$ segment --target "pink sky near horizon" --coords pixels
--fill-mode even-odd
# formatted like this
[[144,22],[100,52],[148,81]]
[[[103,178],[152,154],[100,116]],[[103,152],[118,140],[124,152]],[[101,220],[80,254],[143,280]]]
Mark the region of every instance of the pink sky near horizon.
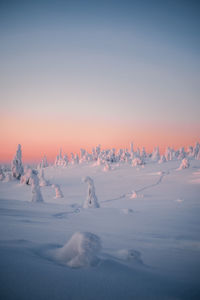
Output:
[[10,118],[2,115],[0,133],[1,137],[0,158],[0,163],[8,163],[13,159],[18,143],[22,145],[23,162],[39,162],[45,153],[49,161],[53,162],[61,147],[64,153],[70,154],[71,152],[80,153],[80,148],[84,148],[88,151],[99,144],[105,149],[112,148],[129,148],[132,140],[134,144],[134,149],[143,147],[144,146],[148,152],[151,152],[155,146],[159,146],[162,153],[167,146],[177,149],[182,146],[187,147],[195,144],[196,141],[200,142],[199,136],[200,128],[200,124],[174,124],[171,122],[150,122],[146,123],[137,121],[118,122],[114,120],[110,121],[96,118],[77,120],[66,120],[62,118],[47,119],[41,118],[30,118],[26,116],[19,118],[13,116]]

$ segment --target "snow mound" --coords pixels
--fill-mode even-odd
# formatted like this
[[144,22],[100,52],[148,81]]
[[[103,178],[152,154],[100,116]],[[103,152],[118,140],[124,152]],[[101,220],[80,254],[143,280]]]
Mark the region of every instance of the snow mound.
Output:
[[134,191],[133,190],[130,196],[130,199],[143,198],[143,194],[138,194],[138,192]]
[[56,258],[63,263],[70,267],[75,268],[85,267],[92,266],[96,265],[99,260],[97,256],[101,249],[101,242],[100,238],[96,235],[92,233],[88,232],[76,232],[66,244],[61,248],[60,249],[56,250]]
[[134,191],[132,191],[132,193],[130,197],[130,199],[134,199],[138,197],[137,193]]
[[64,196],[60,187],[60,185],[56,184],[52,184],[52,188],[56,189],[55,190],[56,195],[55,196],[54,198],[56,199],[59,198],[64,198]]

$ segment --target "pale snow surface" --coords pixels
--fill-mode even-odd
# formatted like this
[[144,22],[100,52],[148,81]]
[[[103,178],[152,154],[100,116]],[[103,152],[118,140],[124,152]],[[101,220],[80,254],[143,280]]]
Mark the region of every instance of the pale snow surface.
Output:
[[[108,300],[112,299],[137,300],[155,299],[162,300],[195,300],[200,299],[200,188],[200,176],[199,143],[195,147],[177,150],[167,149],[163,163],[159,163],[158,149],[154,149],[154,156],[134,148],[117,150],[102,150],[99,145],[90,153],[82,149],[79,162],[74,154],[76,162],[45,167],[44,178],[52,184],[57,184],[62,187],[63,198],[55,198],[55,190],[50,186],[40,186],[40,180],[36,171],[32,167],[26,168],[21,178],[22,183],[11,175],[11,169],[0,167],[5,177],[0,183],[0,299],[9,300],[15,299],[26,300],[80,300]],[[132,162],[136,157],[145,160],[144,166],[132,167]],[[189,161],[190,167],[177,171],[184,158]],[[111,165],[112,171],[104,172],[102,167],[107,163]],[[96,209],[96,205],[88,206],[89,198],[93,204],[97,202],[100,209]],[[81,182],[81,178],[86,178],[88,189],[86,194],[86,185]],[[12,180],[4,181],[9,175]],[[34,202],[31,201],[32,189]],[[60,160],[64,158],[60,152]],[[94,165],[98,161],[102,163]]]

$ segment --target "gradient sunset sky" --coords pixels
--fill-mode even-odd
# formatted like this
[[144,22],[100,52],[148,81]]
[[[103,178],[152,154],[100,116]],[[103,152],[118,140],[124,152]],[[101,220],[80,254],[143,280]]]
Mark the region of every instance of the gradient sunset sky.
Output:
[[145,146],[148,151],[158,145],[163,150],[167,145],[177,147],[190,145],[200,140],[200,101],[199,97],[200,85],[200,8],[199,1],[180,0],[166,1],[126,1],[108,1],[66,0],[48,1],[36,0],[16,1],[2,0],[0,4],[0,103],[1,107],[0,130],[0,162],[9,161],[13,158],[18,142],[22,145],[23,157],[24,161],[40,160],[45,153],[49,160],[53,160],[61,147],[65,153],[79,152],[80,147],[90,149],[100,143],[104,147],[127,148],[132,140],[135,148]]

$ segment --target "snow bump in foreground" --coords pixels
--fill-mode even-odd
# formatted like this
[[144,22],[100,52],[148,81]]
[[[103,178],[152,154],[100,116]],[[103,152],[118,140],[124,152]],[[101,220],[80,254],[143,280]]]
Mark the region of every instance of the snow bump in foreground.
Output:
[[74,268],[78,268],[92,266],[96,265],[99,261],[99,260],[97,256],[101,250],[101,242],[100,238],[96,235],[92,233],[88,232],[76,232],[65,245],[61,248],[56,250],[55,254],[55,258],[60,262],[70,267]]

